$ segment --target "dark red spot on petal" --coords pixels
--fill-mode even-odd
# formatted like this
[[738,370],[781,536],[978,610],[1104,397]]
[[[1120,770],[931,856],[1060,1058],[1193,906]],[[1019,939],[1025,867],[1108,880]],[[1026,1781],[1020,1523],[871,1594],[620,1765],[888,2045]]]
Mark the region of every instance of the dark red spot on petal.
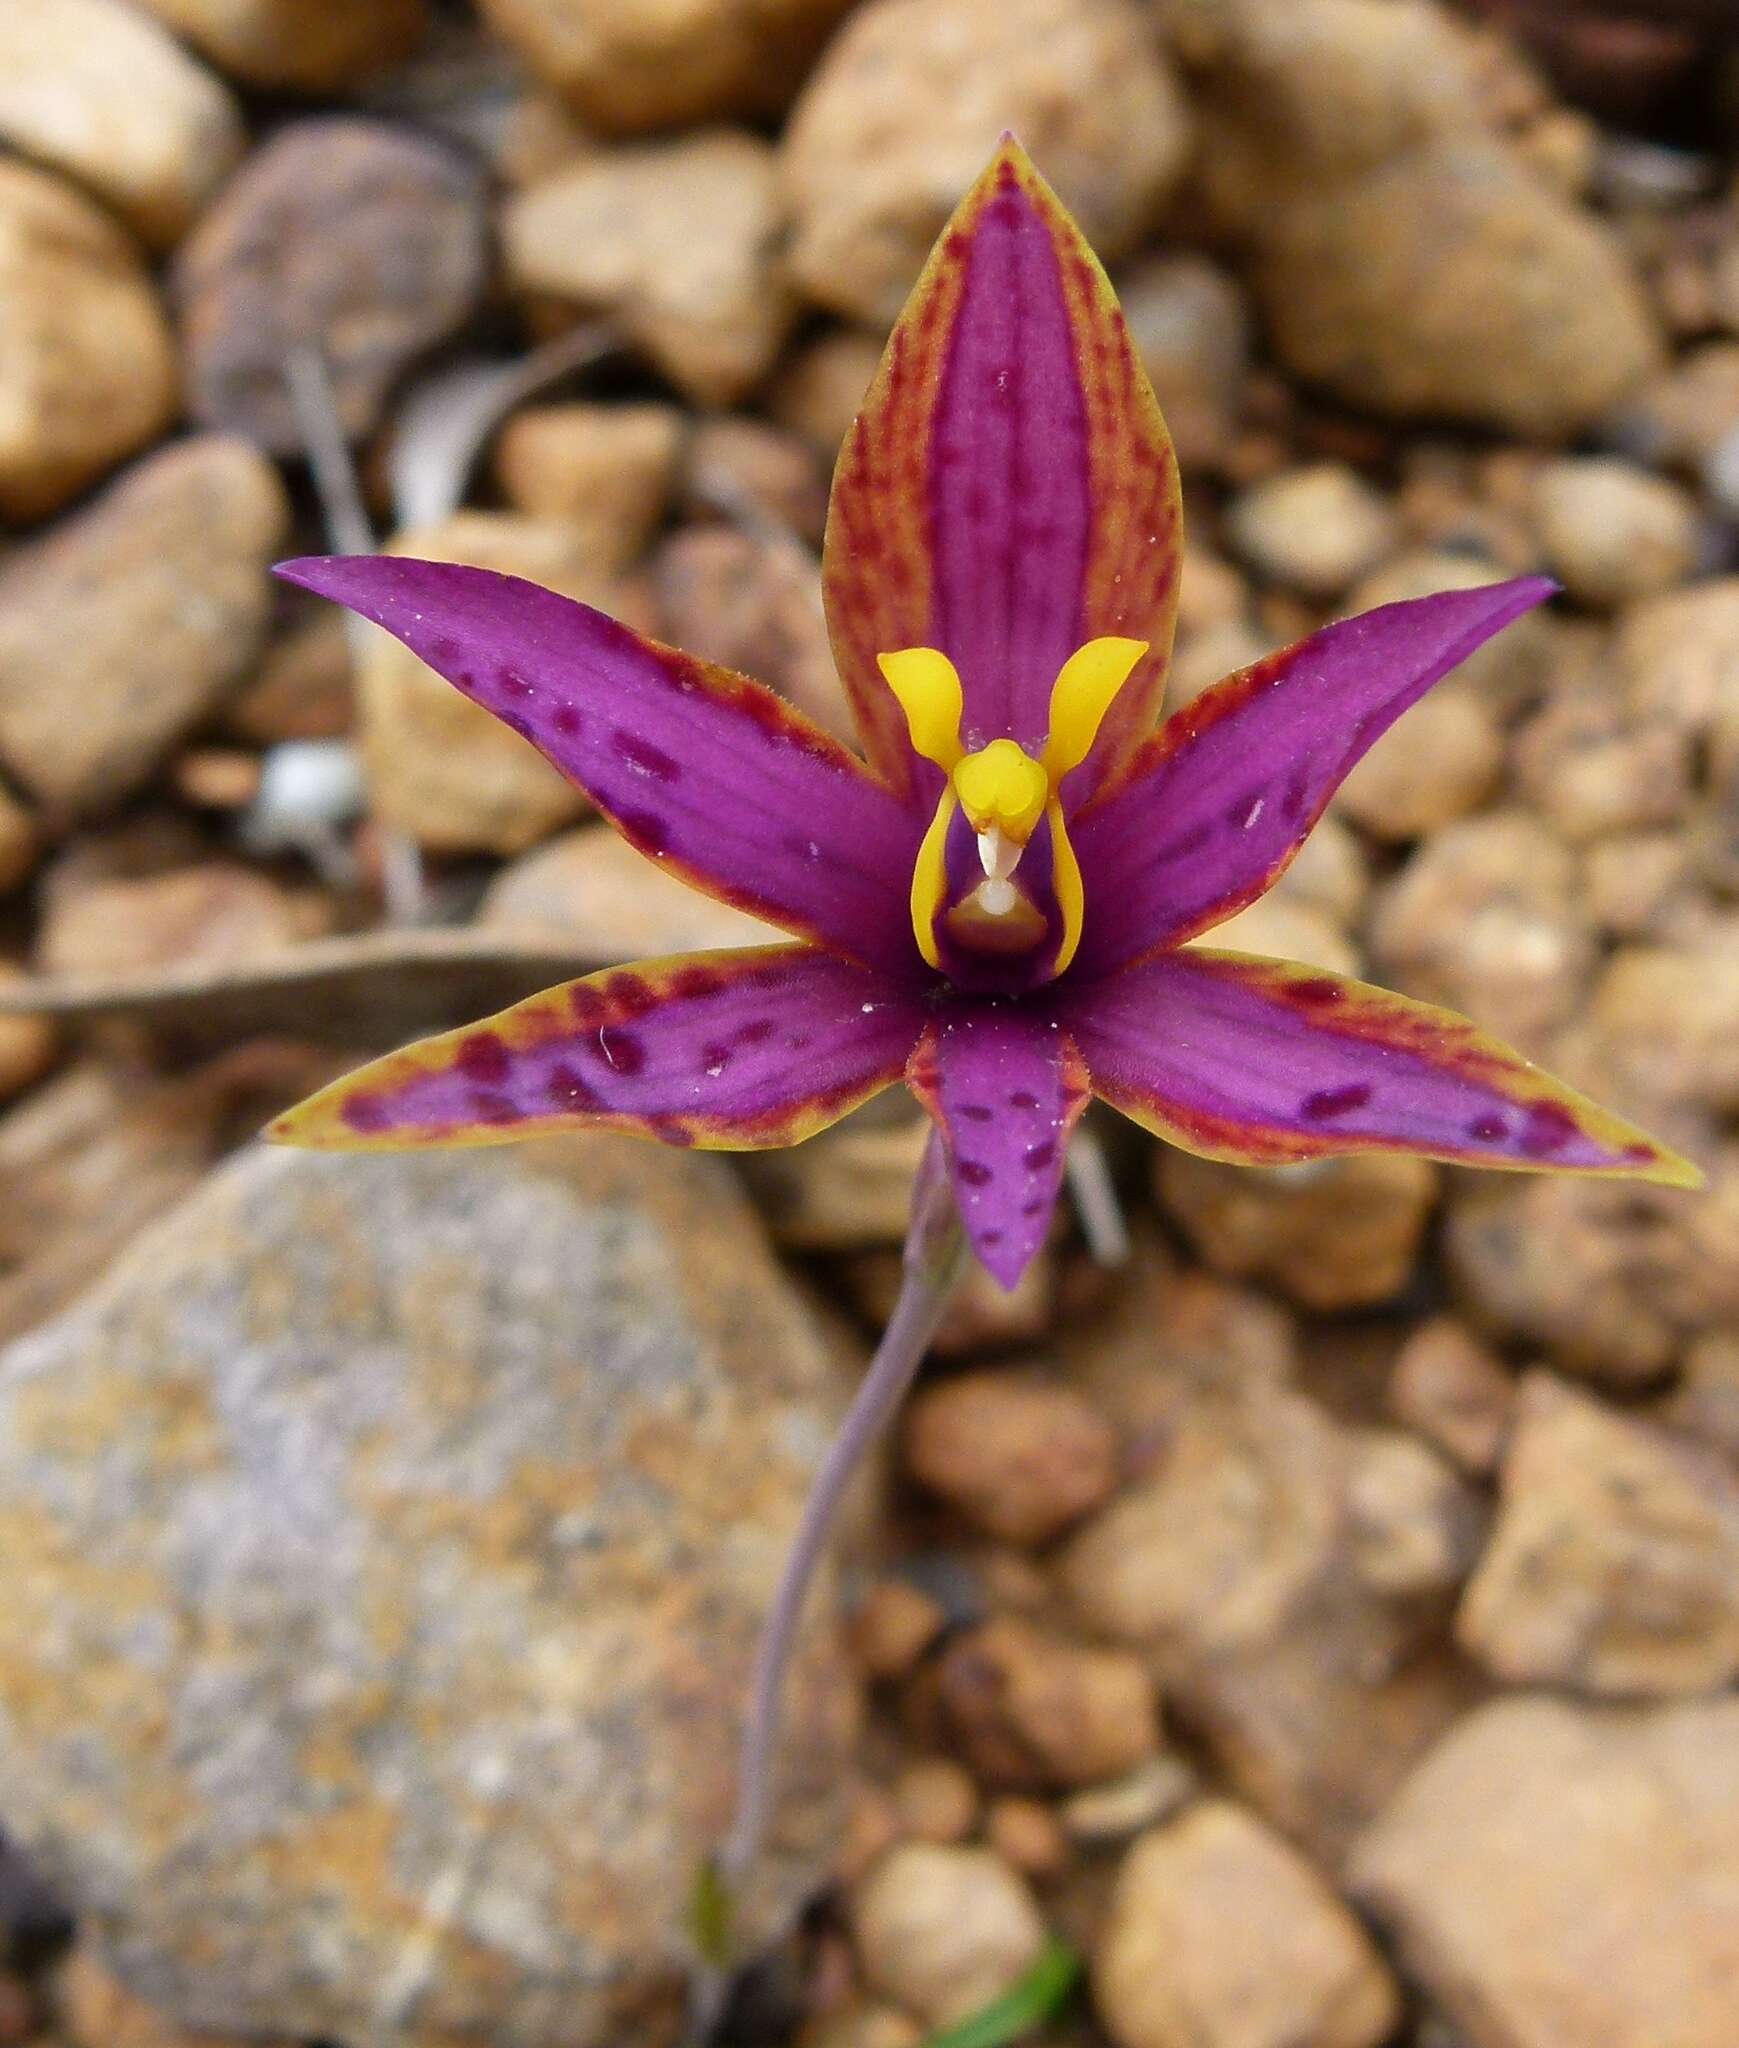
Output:
[[1343,1116],[1363,1107],[1371,1101],[1372,1089],[1368,1084],[1355,1082],[1340,1086],[1316,1091],[1306,1096],[1301,1105],[1301,1112],[1305,1119],[1315,1122],[1327,1121]]
[[974,1160],[961,1160],[957,1167],[958,1178],[968,1186],[979,1187],[988,1184],[993,1177],[992,1169],[981,1162]]
[[613,813],[619,830],[637,850],[655,857],[669,851],[669,833],[666,820],[657,813],[643,809],[613,807]]
[[1038,1217],[1046,1211],[1050,1205],[1048,1198],[1040,1197],[1029,1200],[1021,1206],[1019,1213],[1024,1218],[1030,1219]]
[[1039,1107],[1039,1099],[1032,1091],[1022,1089],[1011,1092],[1009,1101],[1012,1108],[1023,1111],[1033,1111]]
[[642,1014],[657,1005],[659,998],[657,993],[641,975],[629,970],[624,970],[610,976],[605,986],[608,997],[622,1015],[631,1017]]
[[507,1048],[499,1036],[492,1032],[480,1031],[461,1041],[455,1056],[455,1063],[460,1073],[469,1081],[486,1086],[497,1085],[506,1080],[511,1068],[511,1059]]
[[532,697],[535,693],[535,686],[527,679],[510,669],[502,668],[497,673],[498,686],[503,693],[523,699]]
[[493,1089],[477,1089],[470,1092],[469,1101],[472,1113],[479,1121],[496,1125],[519,1121],[523,1112],[510,1098]]
[[1048,1139],[1030,1145],[1023,1155],[1026,1166],[1035,1173],[1049,1168],[1056,1161],[1057,1147],[1055,1140]]
[[617,1026],[604,1026],[599,1029],[596,1036],[597,1050],[604,1063],[615,1073],[631,1077],[643,1070],[646,1052],[637,1036]]
[[772,1036],[776,1027],[772,1020],[763,1018],[746,1022],[737,1029],[736,1036],[739,1045],[750,1046],[763,1043]]
[[637,772],[666,783],[673,783],[681,779],[681,765],[664,750],[634,734],[619,729],[613,736],[613,743],[619,755]]
[[1469,1135],[1479,1142],[1494,1143],[1501,1141],[1508,1135],[1508,1126],[1504,1117],[1488,1113],[1475,1117],[1468,1126]]
[[578,736],[582,723],[579,713],[570,705],[561,705],[554,710],[550,721],[554,731],[562,737],[572,739]]
[[376,1093],[359,1093],[345,1100],[339,1112],[344,1123],[359,1134],[379,1132],[389,1127],[392,1120],[387,1106]]
[[700,1058],[701,1072],[708,1078],[717,1078],[729,1064],[733,1056],[732,1047],[720,1042],[714,1042],[703,1046]]
[[957,1107],[955,1114],[965,1120],[982,1123],[990,1121],[994,1112],[986,1106],[975,1104],[967,1104]]
[[726,985],[725,978],[712,968],[692,964],[676,971],[669,984],[670,995],[684,999],[697,1000],[718,994]]
[[1519,1142],[1522,1151],[1533,1157],[1548,1156],[1562,1149],[1577,1133],[1577,1126],[1573,1117],[1560,1105],[1545,1101],[1536,1101],[1528,1106]]
[[1289,993],[1295,1002],[1312,1007],[1333,1005],[1343,1000],[1346,992],[1343,984],[1325,977],[1305,979],[1291,983]]
[[544,1090],[551,1104],[562,1111],[582,1111],[595,1109],[601,1106],[594,1090],[577,1069],[566,1061],[555,1064],[547,1079]]

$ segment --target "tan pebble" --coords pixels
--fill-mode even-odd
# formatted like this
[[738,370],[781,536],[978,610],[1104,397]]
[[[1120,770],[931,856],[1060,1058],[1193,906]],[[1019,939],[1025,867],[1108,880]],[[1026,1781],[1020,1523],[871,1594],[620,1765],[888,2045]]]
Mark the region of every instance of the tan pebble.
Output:
[[1184,165],[1189,143],[1189,112],[1148,17],[1130,0],[1000,0],[871,0],[853,12],[812,73],[787,125],[783,149],[784,183],[794,218],[790,265],[803,290],[823,305],[869,323],[891,323],[954,204],[982,171],[1005,128],[1021,133],[1099,254],[1113,259],[1137,243]]
[[1127,1840],[1166,1819],[1194,1795],[1198,1784],[1194,1773],[1181,1758],[1167,1751],[1145,1760],[1124,1777],[1072,1793],[1058,1807],[1058,1816],[1068,1839],[1093,1849]]
[[1358,976],[1362,965],[1361,953],[1339,920],[1285,886],[1284,877],[1281,885],[1214,927],[1203,939],[1206,945],[1291,961],[1345,975]]
[[804,548],[789,540],[715,524],[687,527],[672,534],[654,551],[652,585],[661,637],[770,686],[820,724],[849,742],[853,736],[852,717],[827,637],[815,564]]
[[741,397],[770,369],[796,316],[796,302],[775,260],[783,217],[776,158],[770,144],[746,132],[718,129],[653,143],[624,145],[581,160],[509,198],[500,224],[509,279],[520,292],[546,295],[614,318],[681,390],[703,404],[720,405]]
[[1307,598],[1331,600],[1374,569],[1395,547],[1399,531],[1395,515],[1384,496],[1344,463],[1326,462],[1283,472],[1241,492],[1226,509],[1226,531],[1229,542],[1257,574]]
[[1502,1473],[1500,1514],[1457,1618],[1457,1639],[1505,1683],[1557,1685],[1605,1697],[1666,1698],[1704,1693],[1729,1684],[1739,1672],[1739,1484],[1721,1461],[1542,1372],[1524,1380]]
[[[0,1011],[0,1100],[11,1100],[43,1076],[53,1064],[61,1045],[60,1027],[52,1018],[11,1014]],[[0,964],[0,988],[23,985],[30,978],[13,966]]]
[[1233,618],[1209,624],[1181,638],[1167,677],[1167,710],[1173,712],[1194,701],[1211,687],[1259,661],[1274,650],[1278,642],[1247,619]]
[[838,1856],[837,1875],[842,1883],[851,1884],[868,1871],[901,1838],[901,1821],[890,1794],[878,1787],[862,1784],[854,1789],[849,1803]]
[[1334,799],[1338,810],[1378,838],[1404,842],[1434,833],[1481,806],[1497,786],[1504,762],[1504,734],[1491,707],[1470,687],[1453,679],[1439,685],[1378,739],[1348,775]]
[[986,1849],[909,1843],[892,1848],[853,1889],[848,1909],[864,1976],[873,1989],[939,2028],[960,2022],[1011,1989],[1037,1958],[1047,1936],[1044,1922],[1024,1881],[998,1856]]
[[521,55],[534,73],[600,132],[619,134],[683,126],[720,115],[768,116],[783,110],[849,0],[657,0],[657,4],[593,4],[593,0],[482,0],[481,11],[494,33]]
[[851,1618],[850,1645],[865,1675],[878,1681],[904,1676],[938,1638],[947,1621],[944,1610],[932,1597],[905,1579],[885,1578],[873,1584]]
[[1388,1387],[1388,1403],[1397,1420],[1417,1431],[1469,1473],[1485,1477],[1495,1469],[1511,1424],[1515,1394],[1514,1382],[1492,1350],[1466,1324],[1449,1317],[1437,1317],[1415,1329],[1397,1356]]
[[1000,1371],[967,1373],[926,1387],[908,1408],[903,1431],[904,1455],[914,1477],[989,1534],[1014,1543],[1038,1544],[1050,1540],[1107,1498],[1117,1482],[1117,1445],[1109,1424],[1082,1396],[1066,1386],[1031,1375]]
[[195,45],[218,66],[251,86],[300,92],[328,92],[350,88],[359,77],[410,51],[425,24],[425,0],[366,0],[366,4],[334,5],[332,0],[142,0],[148,10]]
[[1013,1789],[1090,1784],[1124,1775],[1160,1747],[1158,1698],[1145,1664],[1131,1652],[1090,1645],[1014,1617],[1000,1616],[951,1638],[937,1662],[934,1680],[942,1712],[977,1775],[989,1782]]
[[[0,753],[21,784],[45,804],[80,813],[108,808],[147,783],[168,751],[246,674],[264,640],[273,601],[269,564],[284,543],[289,509],[280,478],[265,457],[238,437],[201,435],[171,443],[138,463],[92,501],[0,560]],[[78,617],[79,633],[67,634],[68,616]]]
[[1594,991],[1591,1023],[1615,1065],[1645,1102],[1697,1104],[1724,1113],[1739,1106],[1739,954],[1703,952],[1686,947],[1635,946],[1622,948],[1611,958]]
[[1276,1285],[1303,1306],[1322,1311],[1374,1304],[1394,1296],[1412,1272],[1437,1195],[1441,1174],[1431,1163],[1404,1155],[1373,1153],[1275,1168],[1233,1168],[1166,1147],[1157,1157],[1157,1182],[1166,1208],[1212,1268],[1236,1277],[1257,1277]]
[[1472,1567],[1485,1531],[1480,1501],[1439,1453],[1404,1432],[1384,1429],[1357,1430],[1352,1440],[1346,1494],[1350,1563],[1362,1582],[1381,1597],[1397,1601],[1426,1601],[1456,1591]]
[[1180,564],[1178,584],[1178,628],[1180,635],[1192,635],[1247,619],[1251,594],[1245,578],[1233,564],[1198,541],[1186,540]]
[[1119,1873],[1111,1910],[1091,1958],[1095,2002],[1116,2048],[1378,2048],[1401,2017],[1397,1986],[1368,1936],[1321,1875],[1281,1836],[1228,1801],[1208,1799],[1136,1843]]
[[1238,281],[1227,269],[1197,254],[1166,254],[1147,257],[1117,278],[1118,293],[1138,355],[1154,389],[1184,471],[1223,465],[1233,439],[1252,345],[1252,316]]
[[500,431],[492,464],[505,495],[516,509],[535,517],[568,522],[580,531],[582,553],[603,574],[619,574],[637,561],[666,505],[681,448],[684,421],[676,407],[648,404],[615,406],[577,403],[529,408],[513,415]]
[[30,876],[35,867],[39,849],[38,832],[31,812],[0,785],[0,896],[13,889]]
[[1071,1845],[1052,1808],[1036,1799],[1006,1795],[991,1802],[984,1817],[987,1843],[1012,1867],[1030,1879],[1041,1882],[1059,1875],[1069,1865]]
[[174,344],[158,296],[136,245],[110,214],[59,176],[10,159],[0,161],[0,519],[28,523],[48,516],[165,430],[175,412],[178,376]]
[[920,2048],[926,2030],[909,2016],[888,2005],[856,2003],[844,2010],[807,2023],[798,2037],[797,2048]]
[[1357,1896],[1404,1955],[1408,1978],[1456,2024],[1458,2042],[1536,2044],[1545,2048],[1730,2048],[1734,2035],[1734,1843],[1739,1840],[1739,1699],[1726,1697],[1636,1712],[1539,1694],[1496,1700],[1463,1717],[1421,1764],[1353,1849],[1349,1874]]
[[892,1784],[891,1798],[902,1834],[909,1837],[934,1843],[957,1843],[968,1839],[978,1823],[980,1803],[974,1779],[961,1765],[947,1758],[925,1758],[906,1766]]
[[1537,477],[1534,510],[1540,541],[1549,566],[1575,598],[1590,606],[1605,608],[1664,591],[1684,581],[1695,564],[1698,540],[1695,502],[1681,486],[1617,457],[1566,457],[1544,464]]
[[1595,937],[1571,849],[1536,816],[1515,808],[1464,819],[1427,840],[1376,896],[1367,929],[1378,978],[1419,999],[1437,1002],[1476,1018],[1483,1027],[1531,1054],[1544,1053],[1552,1033],[1580,1010],[1595,961]]
[[884,343],[878,335],[853,328],[841,328],[795,350],[772,381],[767,394],[768,409],[779,422],[799,434],[831,462],[858,412],[881,359]]
[[19,151],[64,171],[102,196],[148,244],[159,249],[173,245],[233,166],[245,143],[239,111],[223,86],[168,35],[120,0],[13,0],[0,14],[0,136]]

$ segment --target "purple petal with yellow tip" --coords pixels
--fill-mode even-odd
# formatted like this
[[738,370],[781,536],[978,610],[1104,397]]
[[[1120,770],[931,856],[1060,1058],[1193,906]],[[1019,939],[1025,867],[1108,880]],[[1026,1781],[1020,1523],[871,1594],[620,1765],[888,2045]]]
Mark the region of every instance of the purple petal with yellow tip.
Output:
[[612,1130],[702,1149],[758,1149],[792,1144],[815,1133],[900,1078],[925,1024],[921,1007],[878,977],[829,953],[798,945],[672,956],[605,971],[539,994],[483,1022],[413,1044],[338,1081],[281,1117],[266,1133],[277,1142],[328,1149],[383,1150],[496,1143],[575,1131]]
[[1127,1116],[1189,1152],[1245,1164],[1271,1165],[1370,1150],[1399,1151],[1484,1167],[1563,1170],[1697,1186],[1698,1168],[1553,1078],[1457,1014],[1294,963],[1203,948],[1163,956],[1058,998],[1057,1012],[1085,1055],[1093,1091]]
[[1005,143],[944,231],[891,337],[882,365],[842,450],[833,489],[823,570],[830,631],[871,760],[896,788],[913,788],[903,721],[875,663],[878,654],[931,646],[951,656],[963,682],[967,746],[1006,736],[1034,749],[1046,734],[1050,690],[1065,661],[1087,640],[1116,635],[1148,642],[1148,651],[1123,689],[1070,793],[1085,793],[1147,735],[1157,718],[1174,621],[1180,540],[1177,470],[1169,438],[1107,278],[1066,211],[1013,140]]
[[1133,762],[1126,782],[1076,818],[1072,841],[1087,882],[1086,925],[1075,971],[1095,975],[1182,943],[1232,915],[1265,892],[1290,863],[1345,776],[1396,719],[1432,685],[1504,626],[1554,593],[1551,581],[1533,577],[1387,605],[1339,622],[1223,681],[1176,713]]
[[313,558],[283,564],[280,576],[346,606],[392,633],[458,689],[523,735],[580,788],[633,845],[702,890],[848,956],[899,973],[919,973],[906,893],[917,835],[910,817],[852,752],[760,684],[645,638],[591,608],[519,579],[479,569],[382,556]]
[[1071,1037],[1039,1008],[1003,1001],[962,999],[933,1022],[914,1055],[907,1080],[941,1127],[947,1141],[956,1196],[970,1242],[983,1265],[1004,1288],[1012,1289],[1045,1240],[1064,1174],[1068,1136],[1088,1100],[1085,1069]]

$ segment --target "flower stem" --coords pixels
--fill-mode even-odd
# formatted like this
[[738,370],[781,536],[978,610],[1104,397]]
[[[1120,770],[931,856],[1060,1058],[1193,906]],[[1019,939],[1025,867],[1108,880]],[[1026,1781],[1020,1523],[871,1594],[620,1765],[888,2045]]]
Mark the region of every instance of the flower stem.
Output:
[[809,1494],[757,1650],[750,1705],[741,1744],[735,1817],[714,1864],[714,1879],[726,1901],[734,1897],[761,1853],[771,1806],[773,1762],[782,1712],[784,1685],[808,1591],[843,1498],[856,1471],[908,1389],[943,1316],[964,1262],[965,1246],[940,1137],[933,1131],[915,1182],[900,1293],[875,1354]]

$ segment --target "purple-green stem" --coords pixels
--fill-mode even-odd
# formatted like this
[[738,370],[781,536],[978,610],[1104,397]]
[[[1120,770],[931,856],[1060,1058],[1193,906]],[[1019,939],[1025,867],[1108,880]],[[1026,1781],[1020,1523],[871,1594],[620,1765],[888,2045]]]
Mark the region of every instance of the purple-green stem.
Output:
[[951,1188],[943,1143],[933,1130],[915,1181],[900,1293],[875,1354],[810,1491],[757,1648],[750,1702],[740,1750],[735,1815],[713,1866],[716,1882],[726,1902],[737,1897],[763,1846],[772,1800],[773,1760],[781,1722],[785,1684],[808,1592],[850,1482],[909,1388],[942,1319],[965,1260],[965,1242]]

